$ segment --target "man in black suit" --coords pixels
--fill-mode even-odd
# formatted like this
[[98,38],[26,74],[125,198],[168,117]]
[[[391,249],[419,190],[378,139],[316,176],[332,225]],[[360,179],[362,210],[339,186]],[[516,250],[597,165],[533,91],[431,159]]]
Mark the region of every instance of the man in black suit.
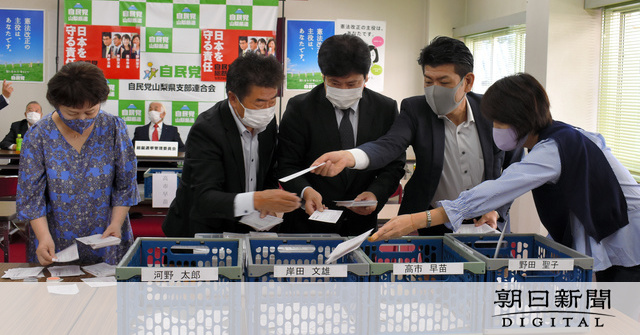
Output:
[[263,215],[290,211],[300,206],[300,199],[294,194],[279,189],[274,170],[277,133],[275,110],[277,92],[284,78],[282,67],[275,58],[250,53],[236,59],[229,67],[226,86],[228,97],[200,115],[189,132],[182,177],[174,200],[171,205],[162,227],[166,236],[192,236],[196,233],[247,232],[252,229],[237,222],[243,216],[258,211]]
[[112,33],[110,32],[103,32],[102,35],[103,44],[102,45],[102,58],[114,58],[115,56],[114,47],[112,44]]
[[[309,92],[290,99],[280,125],[278,160],[278,176],[283,177],[308,167],[318,155],[332,150],[349,149],[384,135],[391,126],[397,115],[397,104],[394,100],[365,88],[371,62],[368,45],[359,37],[344,34],[332,36],[324,41],[319,50],[318,61],[325,82],[317,86]],[[284,189],[300,194],[305,201],[305,207],[285,215],[280,232],[309,233],[317,232],[338,233],[344,236],[356,235],[375,227],[377,222],[377,214],[398,187],[400,178],[404,175],[405,154],[401,152],[390,158],[387,163],[371,171],[346,171],[334,178],[324,178],[310,174],[304,175],[283,184]],[[336,225],[309,220],[309,216],[316,210],[323,210],[325,204],[328,208],[345,210]],[[336,200],[377,200],[377,206],[340,208],[335,205]]]
[[[134,130],[133,144],[135,148],[136,141],[161,141],[178,142],[178,152],[185,152],[185,146],[183,143],[177,127],[165,124],[163,121],[166,114],[166,110],[163,104],[159,102],[151,102],[148,107],[148,116],[150,121],[147,125],[136,127]],[[138,167],[175,168],[177,167],[177,163],[165,162],[138,162]],[[144,171],[138,171],[137,176],[137,183],[144,183]]]
[[166,114],[166,110],[163,104],[159,102],[151,102],[148,107],[148,116],[150,121],[147,125],[136,127],[134,131],[133,144],[137,141],[163,141],[178,142],[178,150],[181,152],[185,151],[185,146],[183,143],[177,127],[165,124],[163,121]]
[[[416,156],[416,167],[413,175],[406,185],[399,214],[420,212],[436,206],[438,201],[457,198],[460,192],[471,188],[483,181],[499,177],[505,162],[505,153],[498,149],[493,142],[492,125],[480,112],[480,95],[471,92],[474,80],[472,54],[462,41],[446,37],[437,37],[422,50],[418,62],[423,71],[425,94],[402,100],[400,115],[386,135],[373,142],[364,144],[353,150],[328,153],[317,159],[313,164],[328,163],[313,172],[325,176],[335,175],[347,167],[358,169],[376,169],[390,161],[392,157],[412,146]],[[498,211],[491,211],[475,221],[479,224],[486,223],[495,228],[499,217]],[[437,227],[420,230],[420,235],[440,235],[452,231],[441,224]],[[508,206],[500,209],[500,216],[506,219]],[[519,156],[516,152],[508,154],[507,163]]]
[[0,110],[7,106],[8,106],[8,99],[11,95],[12,91],[13,92],[14,88],[12,87],[10,81],[9,83],[5,80],[3,80],[2,93],[0,96]]
[[23,139],[25,134],[31,126],[41,119],[42,115],[41,107],[37,101],[32,101],[27,104],[25,112],[25,119],[18,121],[14,122],[11,124],[9,132],[5,137],[0,144],[0,149],[11,150],[16,150],[16,139],[19,133]]

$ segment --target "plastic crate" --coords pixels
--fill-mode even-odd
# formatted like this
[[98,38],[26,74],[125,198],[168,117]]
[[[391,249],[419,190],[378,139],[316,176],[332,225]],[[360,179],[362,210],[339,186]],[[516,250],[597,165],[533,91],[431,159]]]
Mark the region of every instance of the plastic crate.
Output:
[[251,282],[268,282],[272,281],[279,282],[295,281],[308,282],[316,281],[359,282],[368,282],[369,270],[369,263],[362,251],[356,250],[337,260],[336,264],[347,264],[347,277],[316,277],[294,278],[274,278],[274,265],[310,265],[317,264],[322,265],[336,246],[347,239],[340,237],[325,238],[313,237],[267,238],[256,238],[248,237],[247,266],[245,273],[245,280]]
[[116,277],[118,281],[140,281],[141,269],[145,267],[218,267],[219,281],[241,281],[243,269],[241,260],[242,250],[242,245],[238,239],[205,239],[169,238],[138,238],[131,247],[116,268]]
[[[498,258],[493,258],[500,236],[496,234],[479,235],[475,234],[447,234],[445,237],[469,247],[479,259],[486,263],[486,282],[522,282],[526,281],[555,282],[588,282],[592,281],[593,258],[587,256],[543,236],[535,234],[505,234],[498,253]],[[573,270],[517,271],[509,271],[508,264],[510,259],[573,259]]]
[[[406,237],[384,241],[371,242],[365,241],[360,247],[371,260],[370,281],[375,282],[402,282],[425,281],[468,282],[483,282],[485,277],[485,264],[479,259],[472,255],[471,251],[444,238],[444,237]],[[463,274],[458,274],[441,275],[433,274],[407,275],[393,275],[394,263],[424,263],[423,267],[438,266],[434,263],[463,263]]]
[[173,173],[177,175],[177,178],[180,178],[182,174],[182,168],[151,168],[144,172],[144,199],[151,199],[153,192],[153,180],[152,175],[158,173]]
[[[116,268],[116,274],[118,281],[117,297],[118,305],[118,334],[187,334],[236,334],[244,325],[241,292],[242,265],[237,256],[241,253],[241,245],[237,239],[209,239],[205,240],[158,238],[138,238],[120,263]],[[150,266],[169,267],[218,267],[219,281],[203,282],[194,281],[186,282],[140,282],[141,268]],[[172,250],[176,245],[183,248]],[[189,247],[197,248],[190,253]],[[202,252],[206,248],[208,252]]]

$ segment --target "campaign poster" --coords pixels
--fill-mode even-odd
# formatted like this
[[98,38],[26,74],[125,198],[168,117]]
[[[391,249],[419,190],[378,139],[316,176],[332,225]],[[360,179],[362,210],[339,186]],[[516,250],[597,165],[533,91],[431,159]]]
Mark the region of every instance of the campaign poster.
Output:
[[287,47],[286,70],[287,89],[295,89],[308,90],[323,82],[322,76],[317,61],[318,50],[325,39],[334,35],[335,31],[335,21],[287,20]]
[[336,20],[336,34],[349,34],[360,37],[368,44],[371,55],[372,64],[370,70],[366,87],[375,91],[380,92],[384,90],[384,67],[386,38],[386,21],[348,20]]
[[44,78],[44,10],[0,9],[0,19],[2,22],[2,44],[0,48],[0,80],[4,80],[24,82],[43,82]]
[[201,50],[202,81],[225,81],[228,67],[237,57],[250,53],[255,53],[267,56],[276,56],[275,35],[273,31],[224,30],[211,29],[203,29],[201,39]]

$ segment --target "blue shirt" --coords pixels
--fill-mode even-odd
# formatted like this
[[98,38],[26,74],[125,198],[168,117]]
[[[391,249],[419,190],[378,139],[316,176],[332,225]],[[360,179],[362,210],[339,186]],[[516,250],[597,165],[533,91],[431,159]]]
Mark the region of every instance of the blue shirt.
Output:
[[[445,225],[455,231],[459,228],[462,220],[478,216],[509,203],[521,195],[546,183],[557,183],[560,178],[561,170],[561,163],[557,143],[550,138],[536,144],[521,162],[510,165],[498,179],[486,181],[472,189],[461,193],[457,199],[450,201],[446,200],[439,203],[445,210],[451,221]],[[627,202],[628,210],[629,224],[597,243],[593,238],[587,235],[580,221],[572,214],[570,220],[571,229],[573,234],[573,248],[578,251],[594,258],[594,271],[601,271],[614,265],[625,266],[634,266],[640,264],[640,197],[640,187],[628,171],[613,155],[600,134],[579,130],[586,136],[595,143],[603,152],[619,182]]]

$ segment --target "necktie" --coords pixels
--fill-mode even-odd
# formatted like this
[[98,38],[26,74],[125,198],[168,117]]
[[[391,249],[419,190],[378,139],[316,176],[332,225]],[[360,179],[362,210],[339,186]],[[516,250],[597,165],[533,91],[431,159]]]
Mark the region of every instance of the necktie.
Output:
[[158,130],[158,125],[156,124],[154,124],[154,129],[152,135],[152,141],[159,141]]
[[354,148],[354,133],[352,124],[349,117],[352,110],[351,108],[341,110],[344,114],[341,120],[339,127],[340,138],[341,138],[342,149],[346,150]]

